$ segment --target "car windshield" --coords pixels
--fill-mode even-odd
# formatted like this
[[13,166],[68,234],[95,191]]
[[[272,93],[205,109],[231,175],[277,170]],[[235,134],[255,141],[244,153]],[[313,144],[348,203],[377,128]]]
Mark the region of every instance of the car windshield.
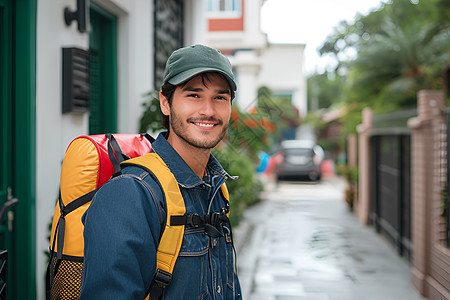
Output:
[[285,152],[286,156],[312,156],[313,153],[311,149],[297,148],[295,149],[285,149]]

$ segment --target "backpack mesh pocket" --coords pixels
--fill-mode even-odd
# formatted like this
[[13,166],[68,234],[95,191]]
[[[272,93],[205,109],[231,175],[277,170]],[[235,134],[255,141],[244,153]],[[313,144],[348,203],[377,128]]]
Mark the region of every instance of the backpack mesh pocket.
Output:
[[83,258],[73,258],[73,259],[64,257],[60,260],[58,265],[58,260],[55,256],[52,260],[50,275],[52,279],[51,281],[50,300],[66,300],[79,299],[80,295],[81,283],[83,268]]

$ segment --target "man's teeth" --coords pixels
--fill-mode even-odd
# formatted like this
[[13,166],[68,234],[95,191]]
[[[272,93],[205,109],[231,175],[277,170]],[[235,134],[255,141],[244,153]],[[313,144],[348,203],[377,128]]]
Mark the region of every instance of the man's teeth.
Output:
[[203,127],[213,127],[214,125],[215,124],[210,124],[198,123],[194,123],[195,125]]

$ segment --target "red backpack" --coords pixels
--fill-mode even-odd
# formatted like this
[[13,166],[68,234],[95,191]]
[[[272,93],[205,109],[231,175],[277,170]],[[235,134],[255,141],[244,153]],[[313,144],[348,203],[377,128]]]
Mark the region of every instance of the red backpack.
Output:
[[98,135],[81,136],[74,139],[67,148],[62,165],[60,184],[60,195],[56,207],[53,219],[50,246],[50,259],[47,271],[47,299],[77,299],[80,292],[84,253],[83,225],[81,219],[88,208],[97,190],[115,174],[120,173],[121,168],[120,163],[126,159],[138,157],[151,152],[151,144],[154,140],[150,135],[132,134],[102,134]]

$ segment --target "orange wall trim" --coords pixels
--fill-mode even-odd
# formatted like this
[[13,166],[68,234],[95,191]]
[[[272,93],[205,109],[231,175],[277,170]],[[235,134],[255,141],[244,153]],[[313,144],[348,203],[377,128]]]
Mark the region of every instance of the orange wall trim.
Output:
[[210,32],[217,31],[243,31],[244,29],[243,15],[242,14],[240,18],[226,19],[209,19],[208,22],[208,29]]
[[227,49],[223,50],[219,49],[223,55],[224,55],[232,56],[233,55],[235,50],[233,49]]

